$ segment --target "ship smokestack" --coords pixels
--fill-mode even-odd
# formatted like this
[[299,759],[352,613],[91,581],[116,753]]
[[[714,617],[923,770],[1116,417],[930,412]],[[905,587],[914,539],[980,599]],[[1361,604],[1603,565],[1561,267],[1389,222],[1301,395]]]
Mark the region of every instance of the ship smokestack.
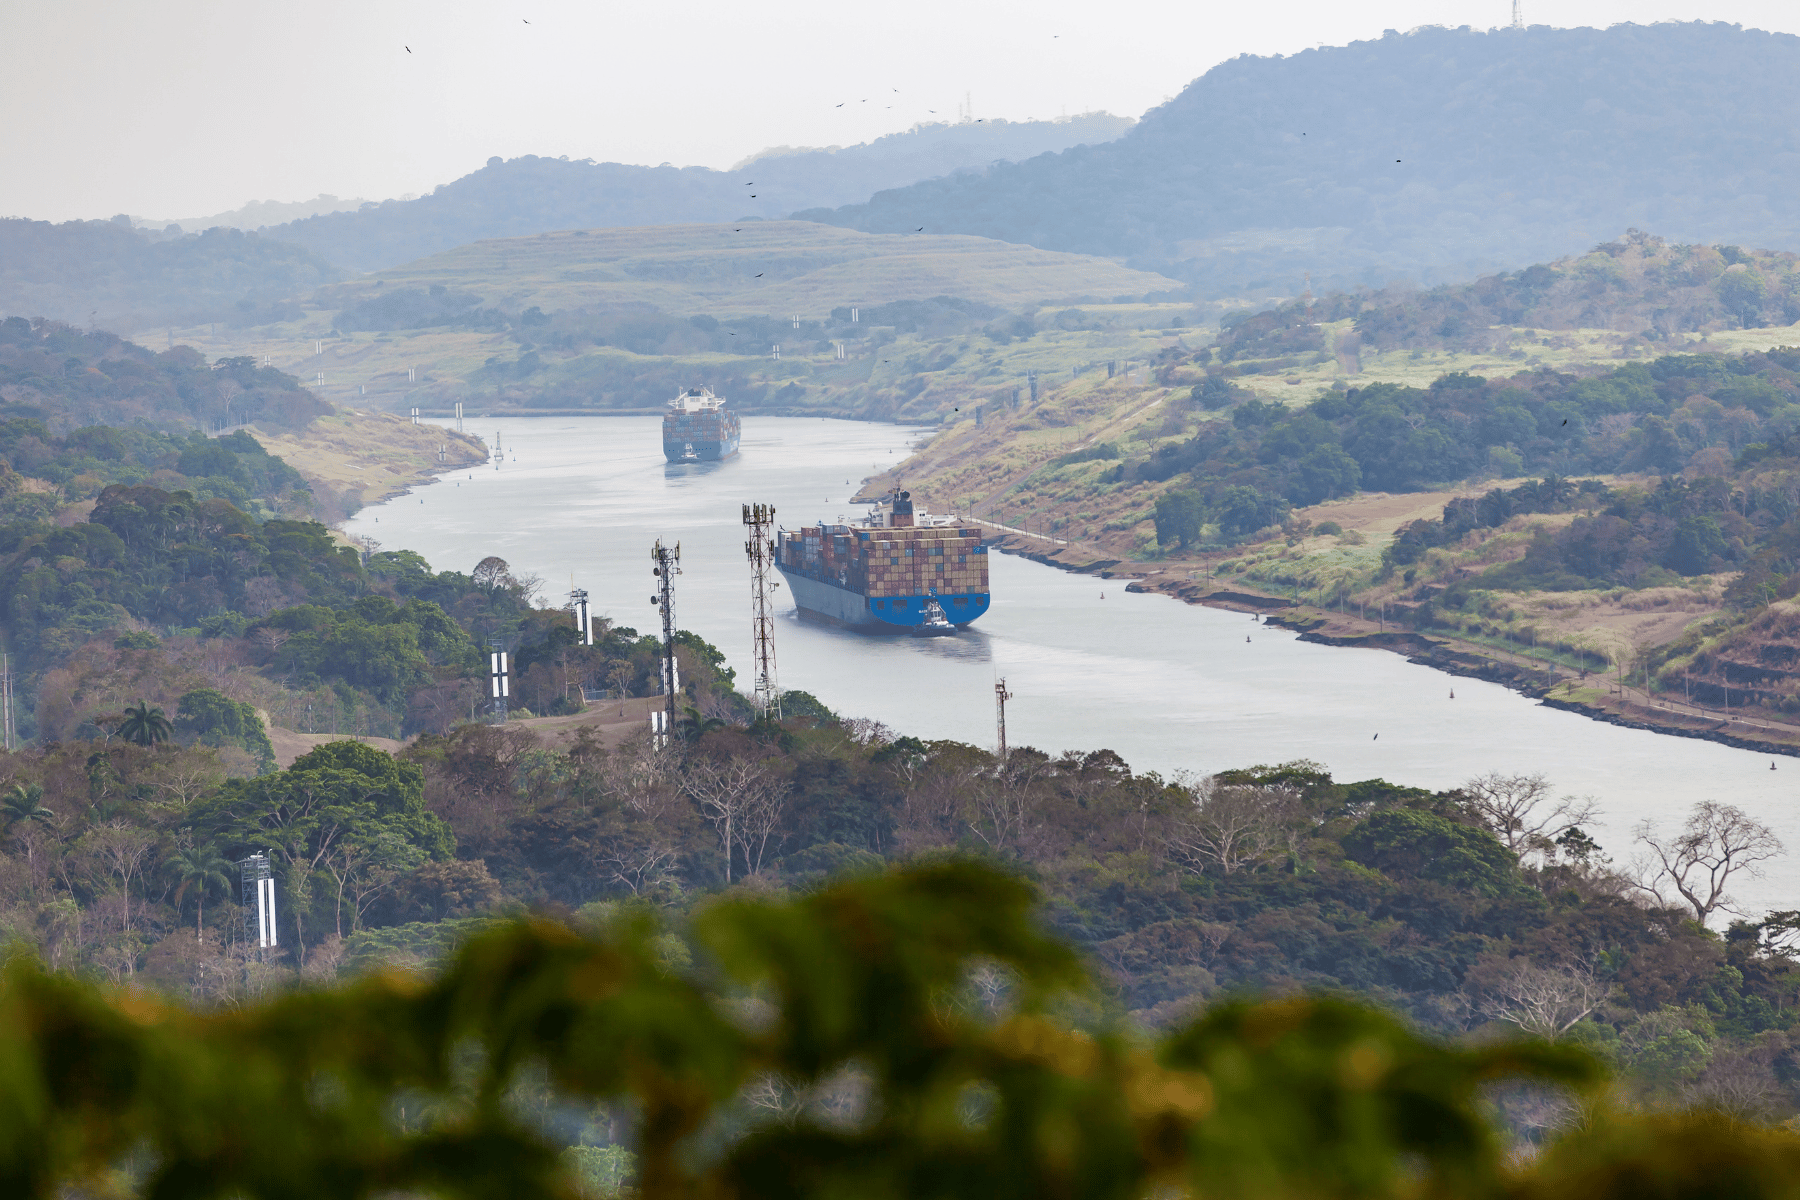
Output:
[[914,526],[914,511],[909,491],[901,491],[893,502],[891,513],[891,526],[897,528]]

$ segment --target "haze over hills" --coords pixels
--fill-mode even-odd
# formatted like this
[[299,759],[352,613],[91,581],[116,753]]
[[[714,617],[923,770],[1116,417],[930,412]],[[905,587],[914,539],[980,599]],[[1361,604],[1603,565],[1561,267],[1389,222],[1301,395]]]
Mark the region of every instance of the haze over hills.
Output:
[[200,234],[168,235],[133,229],[129,216],[106,221],[72,221],[59,224],[11,218],[0,219],[0,316],[41,317],[122,331],[213,322],[253,325],[293,319],[300,311],[293,301],[319,285],[342,277],[341,271],[299,246],[235,229],[215,228]]
[[1280,58],[1241,57],[1214,68],[1119,139],[876,194],[868,203],[795,215],[882,233],[926,227],[1124,259],[1137,266],[1180,277],[1215,295],[1265,287],[1297,292],[1304,271],[1320,286],[1448,281],[1581,251],[1632,224],[1683,241],[1789,246],[1800,240],[1800,216],[1786,199],[1800,189],[1800,135],[1778,115],[1800,106],[1800,39],[1721,24],[1669,23],[1606,29],[1451,30],[1437,27]]
[[267,229],[267,235],[303,245],[338,265],[357,271],[376,271],[478,240],[572,229],[781,218],[795,209],[844,204],[926,178],[1117,137],[1133,124],[1129,119],[1094,112],[1064,120],[924,125],[865,144],[844,148],[764,151],[730,172],[701,167],[641,166],[531,156],[489,159],[485,167],[414,200],[391,200],[355,211],[318,215]]
[[926,299],[943,295],[1007,307],[1037,302],[1135,297],[1179,287],[1176,281],[1100,259],[971,237],[940,235],[873,235],[806,222],[761,221],[734,225],[671,224],[571,231],[475,242],[329,289],[314,300],[321,308],[392,305],[401,292],[424,296],[433,286],[509,312],[651,305],[676,313],[821,315],[836,306]]
[[369,202],[360,197],[342,198],[321,192],[311,200],[288,202],[271,200],[251,201],[238,208],[209,216],[165,219],[134,217],[134,223],[140,227],[162,230],[173,224],[185,232],[196,232],[215,227],[254,230],[315,215],[356,209]]

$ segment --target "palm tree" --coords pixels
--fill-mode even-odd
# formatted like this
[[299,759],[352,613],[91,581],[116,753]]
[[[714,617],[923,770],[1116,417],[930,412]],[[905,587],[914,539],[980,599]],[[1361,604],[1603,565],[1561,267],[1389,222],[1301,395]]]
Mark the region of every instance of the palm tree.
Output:
[[47,823],[55,819],[55,812],[42,804],[43,788],[37,784],[15,784],[9,791],[0,796],[0,823],[9,829],[20,821]]
[[173,899],[177,911],[188,888],[194,887],[197,901],[196,928],[197,939],[203,940],[202,924],[204,897],[208,890],[216,887],[228,891],[231,883],[230,871],[234,864],[219,854],[215,846],[208,844],[197,846],[185,846],[177,849],[164,865],[164,869],[176,880],[178,885]]
[[142,746],[152,746],[158,742],[167,741],[172,733],[172,726],[160,707],[149,707],[141,697],[137,707],[127,706],[124,711],[124,720],[118,729],[121,737]]

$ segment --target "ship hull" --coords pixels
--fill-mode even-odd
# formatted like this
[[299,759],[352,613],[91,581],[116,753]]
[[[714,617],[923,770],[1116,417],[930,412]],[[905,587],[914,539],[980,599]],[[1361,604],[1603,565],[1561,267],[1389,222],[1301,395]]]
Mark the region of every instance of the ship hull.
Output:
[[[913,633],[925,623],[932,596],[925,594],[874,599],[837,584],[818,579],[778,565],[798,608],[803,614],[861,632],[872,633]],[[950,621],[960,628],[982,616],[990,606],[989,593],[947,594],[935,596]]]
[[[732,436],[725,439],[691,443],[685,440],[680,441],[665,439],[663,443],[666,459],[672,463],[695,461],[719,461],[737,454],[739,447],[739,437]],[[688,454],[690,444],[694,455],[690,458]]]

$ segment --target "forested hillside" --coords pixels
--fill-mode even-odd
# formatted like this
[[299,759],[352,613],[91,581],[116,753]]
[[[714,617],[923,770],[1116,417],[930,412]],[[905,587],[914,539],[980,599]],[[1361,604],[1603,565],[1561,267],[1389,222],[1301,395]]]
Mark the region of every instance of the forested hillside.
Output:
[[1446,281],[1568,254],[1635,224],[1683,241],[1783,246],[1800,243],[1800,223],[1775,198],[1795,190],[1795,131],[1766,119],[1800,100],[1800,39],[1721,24],[1663,23],[1597,29],[1455,30],[1436,27],[1280,58],[1239,57],[1212,69],[1118,140],[881,193],[865,204],[797,215],[873,231],[955,231],[1123,259],[1220,294],[1272,288],[1291,295],[1309,270],[1316,286]]
[[60,322],[9,317],[0,322],[0,397],[7,413],[42,420],[60,434],[82,425],[134,426],[167,431],[207,430],[253,422],[280,429],[298,429],[331,409],[285,372],[257,365],[253,356],[237,356],[208,364],[203,356],[186,345],[158,353],[101,331],[85,332]]
[[1545,331],[1603,330],[1615,335],[1613,353],[1620,357],[1652,356],[1658,347],[1689,342],[1696,334],[1790,326],[1800,319],[1800,255],[1732,246],[1672,245],[1660,237],[1635,229],[1584,254],[1426,291],[1403,287],[1301,298],[1261,312],[1228,314],[1222,321],[1215,354],[1237,374],[1276,374],[1314,363],[1336,363],[1350,377],[1362,372],[1364,351],[1438,351],[1507,355],[1526,362],[1558,349]]
[[784,218],[792,210],[861,201],[881,189],[1085,143],[1111,140],[1131,125],[1130,120],[1096,112],[1061,121],[925,125],[862,145],[824,149],[779,148],[762,152],[727,172],[703,167],[641,166],[530,156],[489,159],[485,167],[411,201],[389,200],[351,212],[328,213],[264,229],[264,235],[304,246],[331,262],[355,271],[378,271],[474,241],[573,229]]
[[[813,887],[834,873],[972,854],[1041,880],[1051,923],[1091,957],[1107,978],[1106,1008],[1153,1027],[1179,1021],[1207,1002],[1249,989],[1328,988],[1375,998],[1436,1031],[1519,1030],[1585,1045],[1626,1072],[1631,1096],[1642,1103],[1718,1104],[1747,1119],[1780,1119],[1796,1111],[1794,913],[1735,923],[1723,937],[1700,925],[1717,907],[1658,898],[1672,878],[1627,878],[1578,826],[1589,811],[1533,777],[1488,776],[1442,794],[1374,780],[1344,784],[1309,762],[1257,767],[1179,783],[1137,774],[1108,751],[1054,755],[1019,747],[1004,761],[967,744],[925,743],[822,713],[773,726],[706,725],[664,752],[636,740],[610,753],[587,741],[567,753],[547,750],[525,729],[472,724],[420,739],[396,758],[350,742],[323,746],[279,773],[221,782],[207,749],[75,740],[10,757],[9,845],[0,865],[0,924],[58,964],[217,1004],[299,972],[312,979],[436,957],[509,908],[550,903],[605,922],[619,900],[676,911],[738,882],[757,893]],[[272,853],[280,897],[282,955],[246,974],[242,920],[215,865],[256,850]],[[1736,839],[1740,871],[1778,849],[1769,839],[1745,846],[1741,814],[1719,805],[1695,810],[1696,837]],[[1549,1111],[1520,1104],[1508,1112],[1526,1131]]]
[[341,278],[342,272],[302,247],[252,233],[220,228],[187,235],[134,229],[128,216],[106,221],[71,221],[62,224],[0,217],[0,316],[51,319],[123,332],[214,322],[249,326],[298,317],[297,299],[317,286]]

